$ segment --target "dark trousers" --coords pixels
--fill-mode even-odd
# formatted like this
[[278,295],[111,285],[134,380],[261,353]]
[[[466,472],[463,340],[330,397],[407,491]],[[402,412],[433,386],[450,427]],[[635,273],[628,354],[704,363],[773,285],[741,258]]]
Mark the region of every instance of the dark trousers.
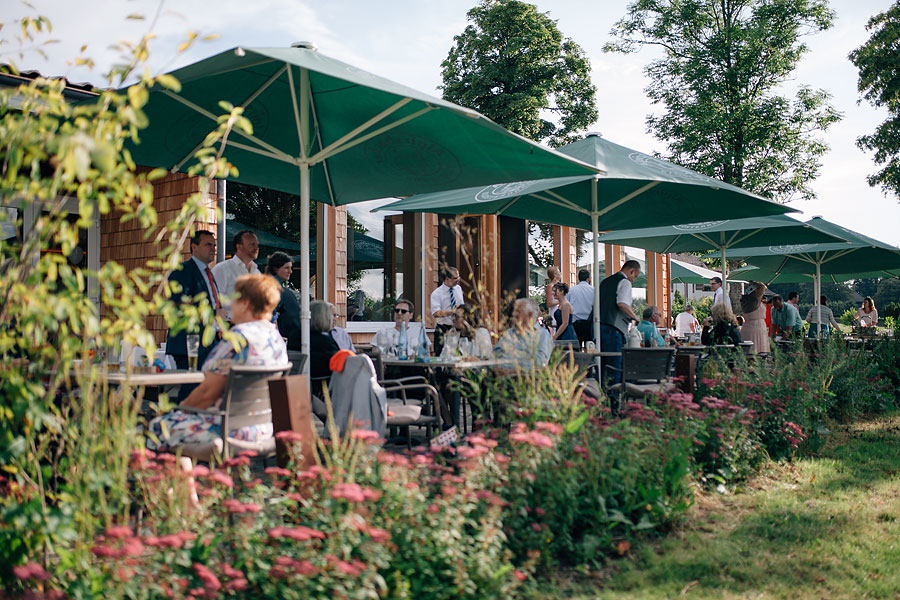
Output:
[[[624,336],[619,330],[612,326],[601,323],[600,329],[601,339],[601,345],[600,350],[603,352],[616,352],[621,353],[624,343]],[[603,381],[610,385],[621,383],[622,379],[621,375],[622,361],[622,356],[616,356],[612,357],[602,357],[602,371]]]
[[454,327],[452,325],[436,324],[434,332],[434,356],[440,356],[443,346],[444,334]]
[[589,341],[594,341],[593,323],[592,319],[587,319],[583,320],[577,320],[573,322],[573,328],[579,341],[583,345]]

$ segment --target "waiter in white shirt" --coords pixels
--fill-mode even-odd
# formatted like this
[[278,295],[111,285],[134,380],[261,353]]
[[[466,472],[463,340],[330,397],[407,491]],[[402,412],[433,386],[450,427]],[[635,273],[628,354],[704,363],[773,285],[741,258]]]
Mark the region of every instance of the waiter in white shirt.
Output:
[[591,284],[591,275],[589,269],[583,268],[578,271],[578,284],[570,288],[567,298],[572,306],[573,327],[580,343],[584,343],[593,340],[593,326],[591,316],[593,310],[594,288]]
[[439,356],[443,347],[443,335],[453,327],[453,322],[452,318],[456,308],[464,303],[462,289],[459,283],[459,271],[454,267],[447,267],[442,270],[443,283],[431,293],[430,302],[431,312],[436,322],[434,337],[434,348],[435,356]]
[[[259,274],[260,272],[254,260],[259,256],[259,243],[256,235],[249,230],[241,230],[233,238],[235,253],[232,257],[217,264],[211,269],[221,296],[229,296],[234,294],[235,283],[238,277],[250,274]],[[230,300],[225,305],[231,319]]]
[[724,302],[730,309],[732,307],[731,301],[722,284],[722,279],[717,276],[710,278],[710,287],[713,292],[714,290],[714,298],[713,305]]

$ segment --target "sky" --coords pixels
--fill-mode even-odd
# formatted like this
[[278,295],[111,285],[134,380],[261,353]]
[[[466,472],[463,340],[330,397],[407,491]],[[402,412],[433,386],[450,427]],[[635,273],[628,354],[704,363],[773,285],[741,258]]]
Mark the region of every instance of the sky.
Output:
[[[236,0],[159,2],[146,0],[92,0],[88,3],[65,0],[30,0],[34,10],[17,0],[0,0],[4,6],[4,24],[26,15],[40,14],[49,18],[54,27],[51,36],[59,41],[43,47],[47,59],[28,49],[20,59],[12,28],[4,28],[0,61],[13,60],[21,70],[37,70],[46,75],[63,75],[75,82],[103,83],[102,72],[122,54],[110,46],[121,40],[136,41],[152,27],[151,70],[162,73],[236,46],[287,46],[296,41],[313,41],[322,53],[422,91],[439,95],[440,64],[453,44],[453,38],[467,27],[466,13],[477,0]],[[864,26],[870,17],[889,8],[890,0],[835,0],[830,3],[837,16],[833,28],[805,39],[810,49],[785,88],[789,91],[802,84],[831,92],[833,104],[845,117],[822,136],[830,147],[813,187],[818,199],[789,203],[803,212],[801,218],[820,216],[879,240],[900,246],[900,202],[867,185],[866,176],[877,170],[873,160],[855,146],[856,137],[871,132],[887,114],[859,101],[856,69],[845,57],[870,37]],[[602,46],[611,39],[610,28],[626,13],[626,0],[539,0],[533,3],[557,22],[561,32],[584,48],[592,67],[592,79],[597,88],[598,121],[588,130],[599,132],[612,141],[643,152],[665,152],[665,145],[646,132],[645,116],[662,108],[651,105],[643,90],[649,84],[642,70],[656,55],[647,49],[631,55],[602,53]],[[176,50],[190,31],[219,36],[214,41],[198,42],[181,55]],[[97,66],[93,71],[73,63],[83,44]],[[380,221],[384,213],[359,216],[373,224]],[[125,19],[130,14],[146,15],[143,21]]]

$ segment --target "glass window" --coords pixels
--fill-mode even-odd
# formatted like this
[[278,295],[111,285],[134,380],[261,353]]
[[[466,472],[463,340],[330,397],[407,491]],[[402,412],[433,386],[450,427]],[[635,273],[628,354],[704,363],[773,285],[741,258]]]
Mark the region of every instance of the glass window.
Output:
[[396,199],[383,199],[352,204],[348,206],[347,249],[347,305],[348,321],[392,321],[390,313],[395,298],[402,296],[404,288],[404,230],[401,213],[393,211],[377,212],[372,211]]

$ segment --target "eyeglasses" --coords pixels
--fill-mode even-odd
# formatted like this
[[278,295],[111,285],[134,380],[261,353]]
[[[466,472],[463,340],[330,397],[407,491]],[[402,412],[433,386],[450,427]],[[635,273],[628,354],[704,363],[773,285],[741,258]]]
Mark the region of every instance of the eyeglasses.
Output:
[[408,314],[410,311],[406,309],[396,308],[395,307],[394,312],[396,314],[398,313],[403,314]]

